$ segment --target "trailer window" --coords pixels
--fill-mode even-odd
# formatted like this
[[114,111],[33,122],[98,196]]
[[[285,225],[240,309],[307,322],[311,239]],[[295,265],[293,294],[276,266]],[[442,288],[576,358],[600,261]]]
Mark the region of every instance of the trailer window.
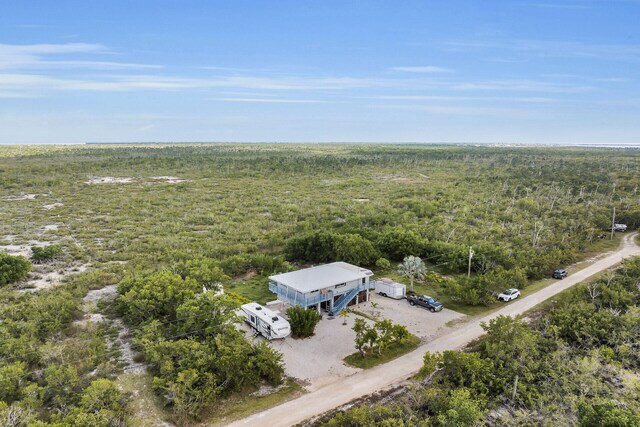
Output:
[[336,289],[341,287],[345,287],[346,285],[346,283],[343,283],[335,285],[335,287]]
[[255,323],[255,317],[254,316],[250,316],[251,318],[251,323]]

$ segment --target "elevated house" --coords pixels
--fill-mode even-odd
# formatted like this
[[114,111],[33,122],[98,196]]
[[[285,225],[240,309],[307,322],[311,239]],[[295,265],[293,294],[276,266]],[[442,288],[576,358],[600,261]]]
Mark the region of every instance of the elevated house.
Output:
[[350,304],[369,300],[369,291],[375,288],[374,282],[369,280],[373,274],[370,270],[343,262],[335,262],[327,264],[291,272],[270,276],[269,290],[276,294],[278,299],[293,306],[302,306],[308,308],[315,308],[319,311],[324,309],[332,315],[336,315]]

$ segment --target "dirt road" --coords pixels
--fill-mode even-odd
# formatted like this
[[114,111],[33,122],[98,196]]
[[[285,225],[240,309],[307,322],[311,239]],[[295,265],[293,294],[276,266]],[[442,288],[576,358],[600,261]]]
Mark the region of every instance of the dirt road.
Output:
[[233,427],[262,425],[273,427],[282,427],[291,426],[345,404],[355,399],[396,384],[417,373],[422,364],[423,354],[427,351],[439,351],[459,349],[483,334],[481,323],[486,322],[500,315],[515,315],[523,313],[541,302],[610,267],[631,256],[640,256],[640,248],[634,242],[635,234],[625,236],[622,246],[619,250],[597,261],[588,267],[575,273],[568,277],[533,294],[510,303],[503,308],[477,320],[465,324],[420,347],[413,352],[378,367],[356,373],[349,377],[341,379],[338,383],[330,384],[288,402],[240,420],[228,425]]

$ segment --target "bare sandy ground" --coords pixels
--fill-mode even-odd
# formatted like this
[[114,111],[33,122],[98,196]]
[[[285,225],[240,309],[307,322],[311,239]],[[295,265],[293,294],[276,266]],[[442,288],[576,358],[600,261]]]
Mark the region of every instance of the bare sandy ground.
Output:
[[88,180],[83,183],[91,185],[96,184],[103,184],[126,183],[132,183],[135,179],[132,177],[96,177]]
[[54,202],[56,203],[47,204],[43,205],[42,208],[44,210],[49,210],[64,206],[64,204],[60,202]]
[[640,255],[640,248],[634,243],[634,234],[625,236],[621,249],[606,257],[560,281],[555,285],[547,287],[533,294],[510,303],[501,309],[479,319],[461,325],[422,346],[410,353],[385,364],[368,370],[359,372],[333,383],[325,385],[298,398],[229,424],[234,427],[241,426],[266,425],[272,427],[282,427],[294,425],[343,405],[355,399],[392,386],[416,374],[422,365],[423,354],[428,351],[458,350],[484,334],[481,324],[502,315],[514,316],[523,313],[544,301],[600,272],[612,267],[628,257]]
[[161,181],[168,184],[174,184],[186,182],[191,182],[191,180],[183,179],[178,177],[172,176],[153,176],[155,177],[151,177],[151,179]]
[[[50,288],[62,282],[65,277],[71,274],[84,272],[88,268],[88,264],[75,263],[71,265],[61,265],[55,262],[44,264],[35,264],[32,269],[28,278],[19,284],[19,288],[26,291],[32,291]],[[4,252],[14,256],[23,256],[29,259],[32,254],[31,247],[36,246],[41,247],[53,244],[56,242],[34,240],[30,240],[25,244],[20,245],[14,244],[4,245],[0,245],[0,252]],[[58,225],[48,225],[43,227],[43,232],[57,230]],[[16,236],[10,235],[6,235],[3,240],[14,241]]]
[[[21,245],[17,245],[13,244],[5,245],[0,246],[0,251],[5,252],[9,254],[14,256],[21,255],[28,258],[31,256],[31,247],[36,246],[40,247],[45,246],[52,244],[51,242],[35,240],[30,240],[25,244]],[[15,240],[16,236],[8,235],[4,236],[5,240],[11,241]]]
[[4,200],[9,201],[30,200],[35,200],[37,197],[42,196],[47,196],[47,194],[21,194],[23,195],[13,196],[6,196],[1,198]]

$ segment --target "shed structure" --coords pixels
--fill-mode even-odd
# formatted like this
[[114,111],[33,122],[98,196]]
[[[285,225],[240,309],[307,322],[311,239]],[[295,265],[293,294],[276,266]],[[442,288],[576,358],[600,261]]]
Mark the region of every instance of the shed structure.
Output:
[[369,291],[375,287],[374,282],[369,280],[373,274],[370,270],[343,262],[335,262],[327,264],[276,275],[270,276],[269,289],[276,294],[279,300],[294,306],[302,306],[306,308],[316,308],[319,312],[323,309],[335,316],[350,304],[369,300]]

